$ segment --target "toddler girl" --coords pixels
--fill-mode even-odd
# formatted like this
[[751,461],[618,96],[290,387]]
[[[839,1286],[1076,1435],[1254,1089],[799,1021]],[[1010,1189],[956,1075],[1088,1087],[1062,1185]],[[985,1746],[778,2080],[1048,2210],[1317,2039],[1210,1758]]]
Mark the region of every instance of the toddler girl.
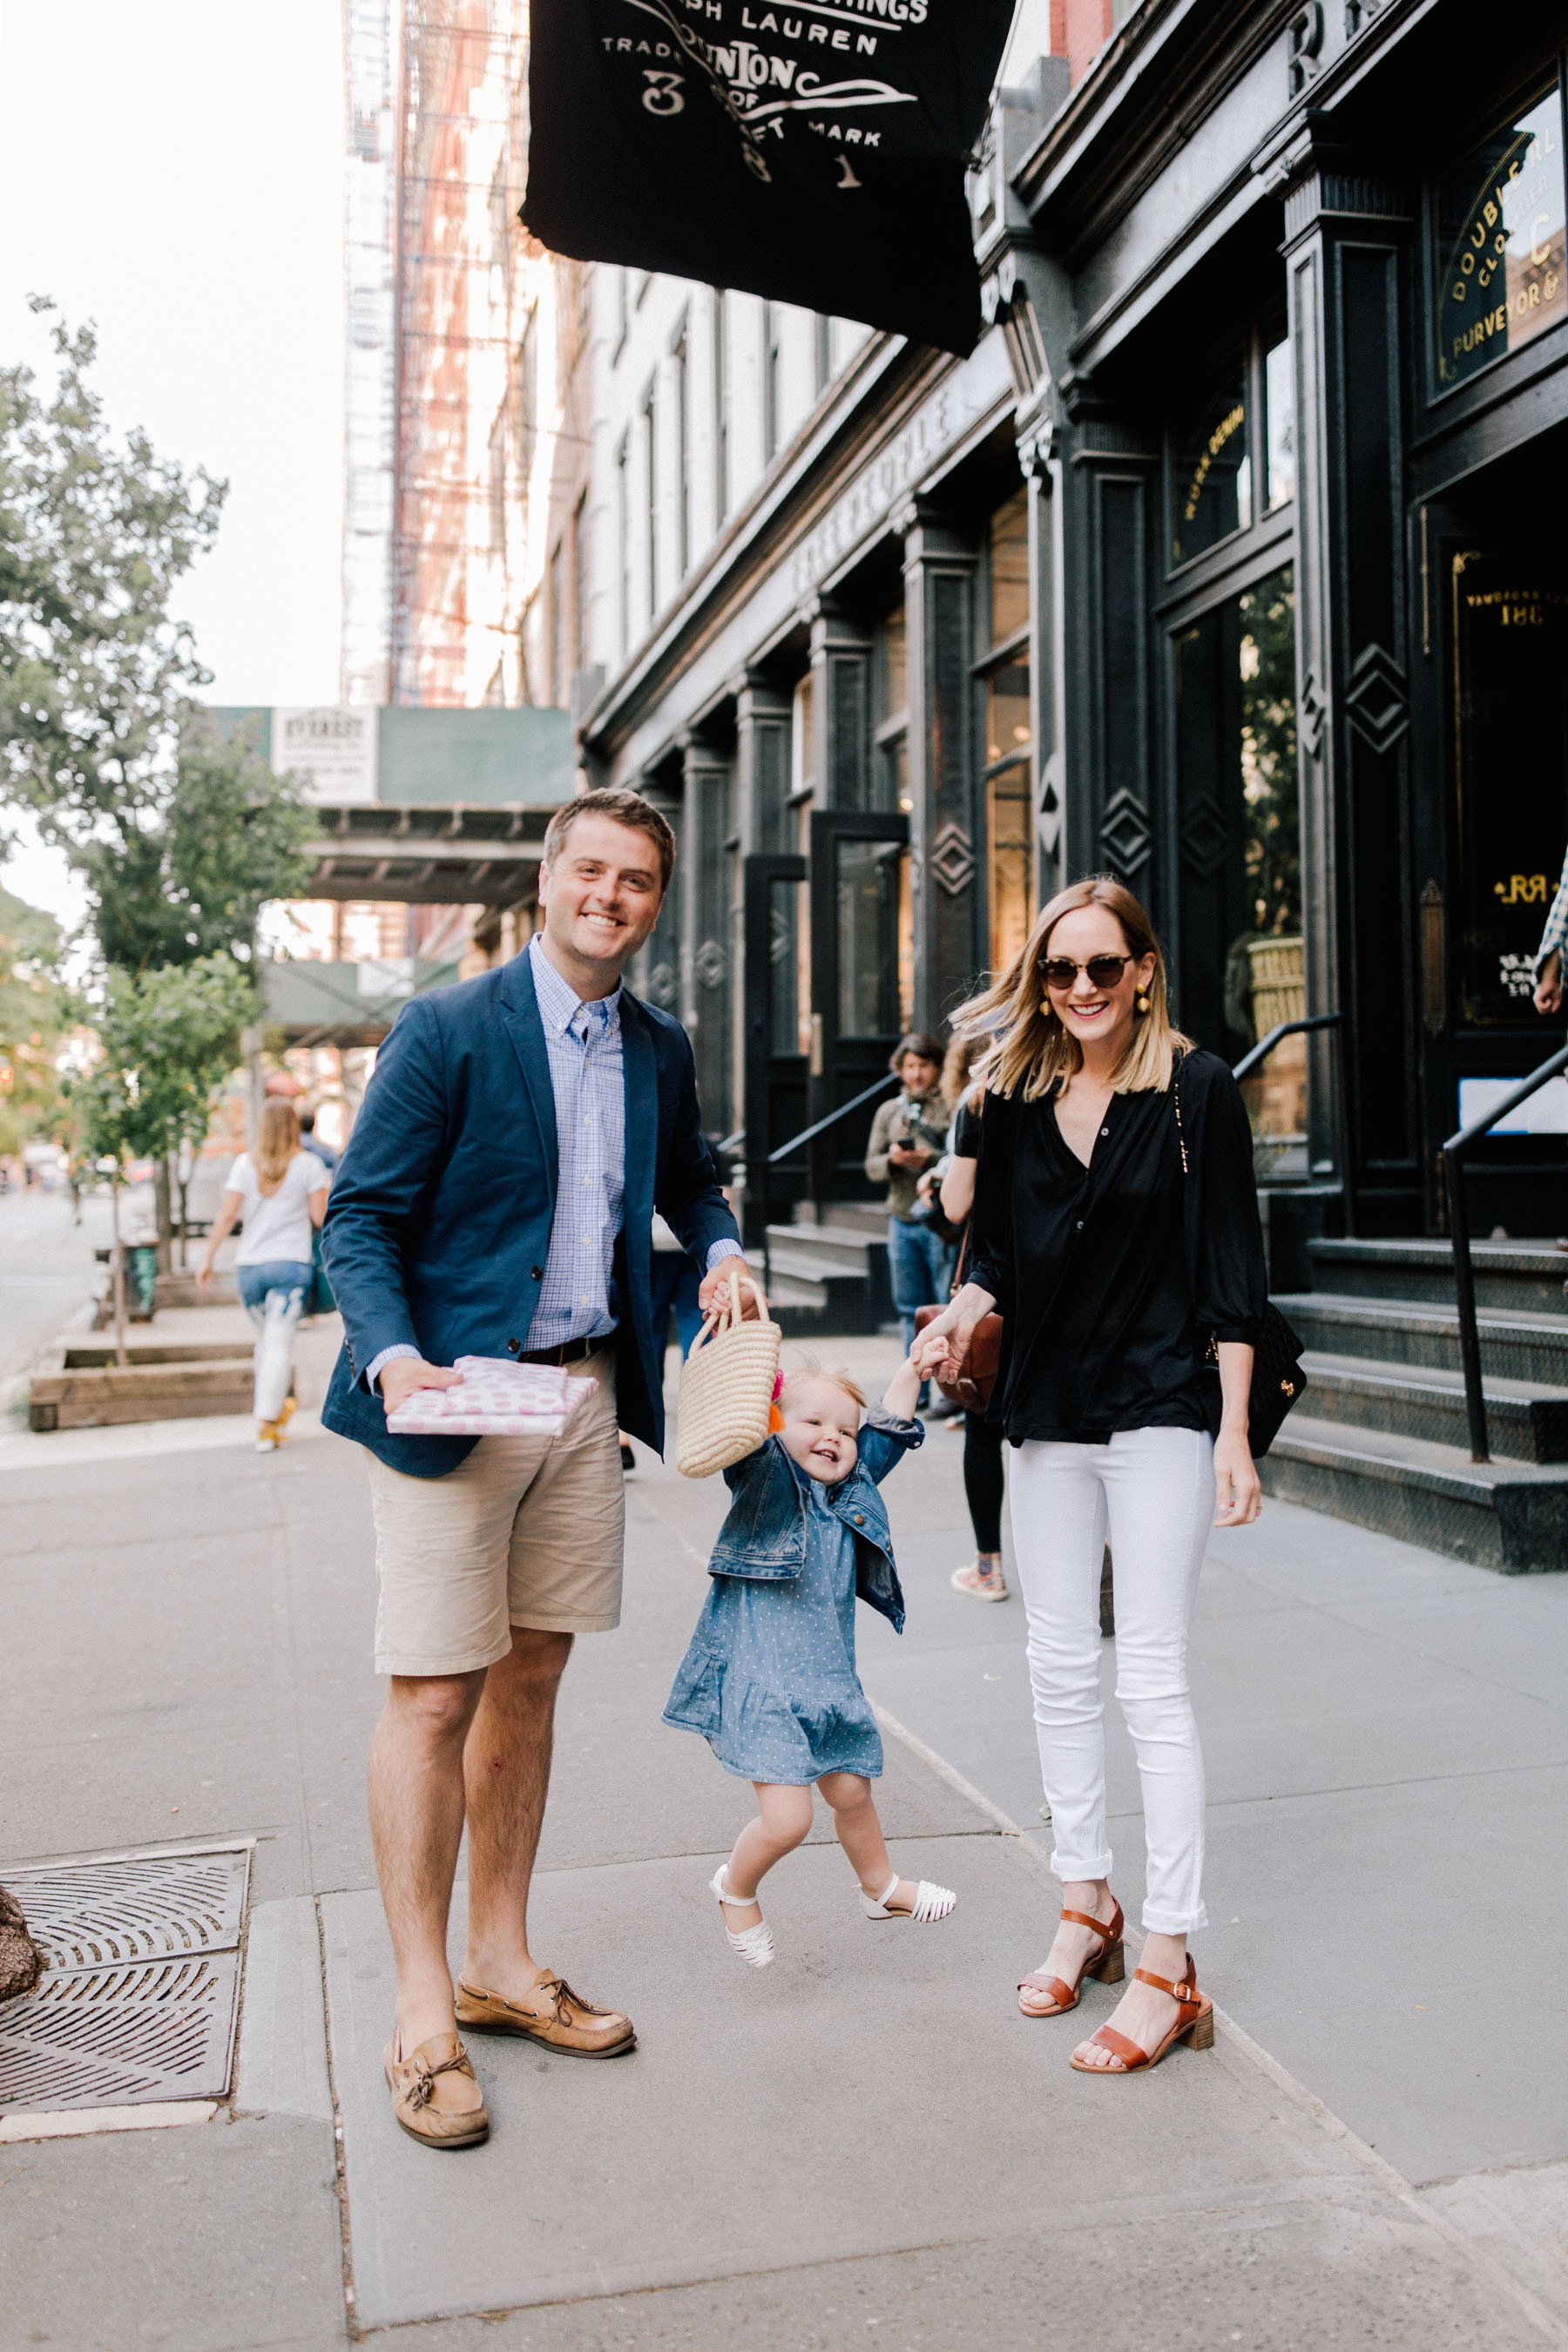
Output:
[[760,1809],[711,1882],[733,1951],[754,1968],[772,1961],[774,1944],[755,1898],[760,1877],[810,1832],[814,1782],[833,1811],[837,1837],[858,1874],[866,1917],[937,1921],[955,1908],[955,1894],[928,1882],[903,1881],[891,1868],[870,1790],[883,1766],[880,1735],[855,1670],[854,1616],[857,1593],[901,1631],[904,1612],[879,1483],[925,1433],[913,1415],[921,1376],[907,1359],[861,1430],[864,1396],[845,1376],[804,1370],[784,1380],[774,1412],[774,1434],[724,1474],[734,1498],[709,1566],[713,1581],[663,1715],[666,1721],[704,1735],[725,1770],[753,1781]]

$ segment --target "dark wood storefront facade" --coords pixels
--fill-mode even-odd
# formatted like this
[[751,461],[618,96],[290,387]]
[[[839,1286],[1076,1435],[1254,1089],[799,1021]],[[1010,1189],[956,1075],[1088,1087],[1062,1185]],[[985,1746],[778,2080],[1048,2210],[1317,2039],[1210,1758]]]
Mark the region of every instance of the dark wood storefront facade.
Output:
[[[1031,455],[1053,510],[1040,603],[1062,609],[1060,701],[1040,714],[1042,751],[1061,760],[1067,875],[1103,861],[1149,898],[1170,949],[1181,1019],[1232,1059],[1247,1042],[1237,953],[1285,931],[1303,938],[1306,1010],[1343,1016],[1310,1050],[1306,1142],[1275,1221],[1374,1236],[1441,1231],[1437,1147],[1484,1100],[1484,1081],[1522,1077],[1558,1042],[1530,1003],[1530,968],[1568,836],[1568,703],[1561,681],[1568,613],[1568,289],[1564,274],[1563,17],[1542,9],[1502,12],[1484,37],[1458,5],[1327,7],[1146,6],[1069,95],[1046,79],[1000,126],[1010,171],[994,183],[994,289],[1019,369],[1033,344],[1043,365]],[[1473,1223],[1520,1236],[1563,1229],[1568,1135],[1495,1137],[1471,1173]]]
[[[1304,1055],[1299,1087],[1276,1087],[1276,1236],[1441,1231],[1436,1150],[1480,1083],[1523,1076],[1555,1042],[1529,1003],[1529,967],[1568,836],[1568,570],[1562,483],[1568,446],[1562,28],[1540,10],[1505,12],[1482,39],[1457,0],[1215,8],[1211,0],[1146,0],[1094,60],[1047,59],[998,108],[973,189],[993,333],[963,366],[879,340],[867,348],[673,610],[588,713],[583,741],[592,772],[662,793],[682,830],[683,882],[642,979],[692,1027],[710,1132],[744,1130],[753,1217],[858,1190],[864,1118],[768,1173],[766,1150],[867,1085],[901,1026],[936,1024],[1062,880],[1109,866],[1147,898],[1167,942],[1184,1024],[1233,1061],[1258,1030],[1271,961],[1292,965],[1307,1011],[1343,1017]],[[1568,1135],[1499,1136],[1475,1160],[1473,1223],[1522,1235],[1563,1229]]]

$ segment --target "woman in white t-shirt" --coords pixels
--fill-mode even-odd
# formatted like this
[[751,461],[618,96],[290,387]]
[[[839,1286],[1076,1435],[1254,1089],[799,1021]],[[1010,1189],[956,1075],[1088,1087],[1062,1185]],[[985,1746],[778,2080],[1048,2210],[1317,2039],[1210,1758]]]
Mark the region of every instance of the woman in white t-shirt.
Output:
[[244,1227],[234,1266],[240,1297],[259,1334],[254,1354],[257,1451],[274,1451],[282,1442],[282,1428],[291,1412],[292,1337],[312,1279],[311,1231],[323,1223],[329,1172],[319,1157],[301,1148],[297,1113],[290,1102],[273,1097],[265,1103],[256,1152],[243,1152],[233,1164],[197,1282],[204,1288],[211,1279],[216,1249],[242,1216]]

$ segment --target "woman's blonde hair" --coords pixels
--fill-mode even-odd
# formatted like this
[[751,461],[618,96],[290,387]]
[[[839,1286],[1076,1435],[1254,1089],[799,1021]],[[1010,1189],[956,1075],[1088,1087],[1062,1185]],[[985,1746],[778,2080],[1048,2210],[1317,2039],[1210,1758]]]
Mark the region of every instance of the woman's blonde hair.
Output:
[[956,1111],[962,1101],[984,1075],[976,1072],[976,1065],[989,1053],[993,1041],[988,1034],[978,1030],[970,1030],[954,1034],[948,1046],[942,1070],[941,1091],[951,1111]]
[[298,1115],[292,1101],[271,1096],[264,1104],[254,1160],[259,1190],[263,1196],[270,1196],[278,1188],[289,1165],[301,1148]]
[[1169,1016],[1164,961],[1150,918],[1133,894],[1111,876],[1095,876],[1066,887],[1042,908],[1018,956],[1004,973],[953,1013],[953,1026],[989,1039],[992,1049],[984,1068],[988,1092],[1036,1100],[1069,1078],[1082,1066],[1081,1049],[1052,1009],[1041,972],[1052,930],[1066,915],[1091,906],[1104,907],[1119,921],[1128,950],[1137,961],[1152,953],[1155,968],[1144,992],[1148,1010],[1136,1013],[1131,1037],[1110,1078],[1114,1092],[1169,1089],[1177,1052],[1190,1051],[1192,1041],[1173,1027]]

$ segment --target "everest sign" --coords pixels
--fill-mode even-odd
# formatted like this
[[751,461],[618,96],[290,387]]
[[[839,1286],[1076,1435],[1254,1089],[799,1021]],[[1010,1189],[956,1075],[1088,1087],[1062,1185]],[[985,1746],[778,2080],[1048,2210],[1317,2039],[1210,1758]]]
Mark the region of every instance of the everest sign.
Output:
[[522,219],[552,252],[699,279],[865,322],[963,355],[980,332],[979,292],[964,188],[964,163],[979,134],[1014,8],[1010,0],[532,0],[530,73],[531,157]]

